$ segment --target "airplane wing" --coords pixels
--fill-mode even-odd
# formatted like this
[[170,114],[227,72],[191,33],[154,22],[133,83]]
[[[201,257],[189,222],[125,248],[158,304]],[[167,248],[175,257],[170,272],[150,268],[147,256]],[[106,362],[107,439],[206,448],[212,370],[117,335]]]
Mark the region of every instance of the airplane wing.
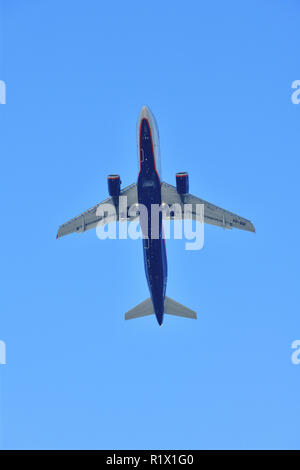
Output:
[[[137,191],[137,185],[134,183],[121,190],[120,196],[127,196],[127,208],[126,213],[121,213],[119,219],[119,211],[114,209],[114,202],[112,197],[110,197],[79,215],[73,218],[59,227],[57,234],[57,238],[76,232],[79,233],[89,230],[96,227],[100,222],[100,225],[104,225],[112,221],[118,221],[133,220],[137,217],[130,217],[128,214],[128,208],[134,204],[138,204]],[[99,215],[102,208],[104,212],[103,215]]]
[[[161,186],[162,198],[162,203],[166,204],[170,207],[174,204],[179,204],[183,215],[183,208],[184,204],[192,204],[192,211],[189,218],[196,220],[203,221],[203,219],[200,220],[195,208],[196,204],[204,204],[204,222],[213,225],[219,226],[225,229],[237,228],[246,231],[255,232],[255,227],[250,221],[239,216],[233,213],[223,209],[202,199],[189,194],[181,196],[177,192],[176,187],[163,182]],[[179,218],[175,216],[174,218]]]

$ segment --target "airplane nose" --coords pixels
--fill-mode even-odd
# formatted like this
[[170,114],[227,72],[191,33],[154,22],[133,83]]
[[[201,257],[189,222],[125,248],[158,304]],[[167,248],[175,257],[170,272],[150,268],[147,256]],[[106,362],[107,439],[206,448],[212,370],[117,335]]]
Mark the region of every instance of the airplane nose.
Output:
[[152,113],[149,107],[145,105],[141,108],[140,115],[140,119],[147,118],[147,119],[151,119],[152,115]]
[[149,109],[145,104],[141,109],[141,113],[146,113],[150,110]]

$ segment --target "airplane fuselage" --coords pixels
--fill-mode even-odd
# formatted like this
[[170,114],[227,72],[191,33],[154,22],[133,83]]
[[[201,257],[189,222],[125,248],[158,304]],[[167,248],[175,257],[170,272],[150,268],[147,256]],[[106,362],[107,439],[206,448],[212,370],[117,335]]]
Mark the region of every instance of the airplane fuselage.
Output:
[[[160,166],[160,147],[158,127],[155,119],[150,109],[145,105],[140,112],[137,123],[138,178],[137,184],[132,184],[121,190],[121,182],[120,175],[112,174],[107,176],[109,198],[105,200],[61,225],[57,233],[57,238],[76,232],[81,233],[96,227],[99,231],[99,238],[103,239],[102,228],[111,221],[139,220],[143,237],[144,268],[151,297],[140,303],[125,313],[126,320],[142,317],[155,313],[157,321],[161,325],[165,314],[188,318],[197,319],[197,313],[193,310],[188,308],[166,295],[167,273],[167,260],[162,215],[168,219],[175,219],[184,221],[188,219],[202,223],[204,222],[228,229],[237,228],[255,233],[255,227],[250,221],[224,209],[201,199],[189,193],[189,178],[187,172],[176,172],[176,187],[162,181]],[[186,249],[200,249],[203,245],[203,231],[202,234],[202,246],[197,232],[195,242],[189,243]],[[109,233],[104,231],[105,236]]]
[[143,247],[145,271],[153,306],[158,323],[162,325],[164,310],[164,303],[167,280],[167,261],[165,241],[163,237],[162,214],[152,210],[154,206],[158,207],[161,203],[160,151],[159,142],[159,136],[156,121],[149,108],[143,107],[139,116],[137,127],[137,139],[139,170],[137,185],[138,197],[138,202],[145,207],[147,211],[140,210],[140,218],[141,228],[143,235]]

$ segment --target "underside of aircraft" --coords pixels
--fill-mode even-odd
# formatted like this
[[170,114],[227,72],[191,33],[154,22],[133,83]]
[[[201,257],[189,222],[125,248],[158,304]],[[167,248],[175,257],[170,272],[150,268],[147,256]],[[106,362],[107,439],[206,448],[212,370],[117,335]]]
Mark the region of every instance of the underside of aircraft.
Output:
[[[57,238],[76,232],[81,233],[94,228],[105,225],[113,221],[128,221],[139,220],[144,237],[143,244],[146,277],[150,293],[149,298],[125,314],[125,320],[155,314],[159,324],[162,324],[164,313],[189,318],[197,318],[196,312],[185,307],[165,295],[167,280],[167,261],[162,219],[174,220],[186,218],[228,229],[234,228],[250,232],[255,232],[254,225],[248,220],[191,194],[189,190],[189,177],[187,172],[176,173],[176,187],[161,180],[159,135],[156,121],[154,116],[148,107],[144,105],[139,115],[137,125],[137,143],[139,174],[138,172],[138,181],[122,189],[120,175],[108,175],[108,187],[109,197],[100,203],[60,226],[57,233]],[[140,206],[146,207],[150,214],[153,204],[158,204],[163,208],[158,223],[157,238],[147,232],[139,211]],[[150,227],[153,222],[149,213],[147,220]],[[197,208],[200,204],[203,208],[201,217]],[[120,204],[121,200],[125,200],[127,204]],[[189,207],[188,213],[185,208]]]

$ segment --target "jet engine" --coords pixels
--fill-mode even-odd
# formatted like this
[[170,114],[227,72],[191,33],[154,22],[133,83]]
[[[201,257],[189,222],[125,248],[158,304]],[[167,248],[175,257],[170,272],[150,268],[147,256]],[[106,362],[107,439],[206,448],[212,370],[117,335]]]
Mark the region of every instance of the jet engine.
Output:
[[182,195],[190,193],[189,192],[189,177],[187,172],[180,172],[176,174],[176,187],[178,194]]
[[113,175],[108,175],[108,179],[107,177],[108,183],[108,187],[109,195],[112,197],[119,197],[120,193],[121,183],[120,177],[119,175],[111,174]]

